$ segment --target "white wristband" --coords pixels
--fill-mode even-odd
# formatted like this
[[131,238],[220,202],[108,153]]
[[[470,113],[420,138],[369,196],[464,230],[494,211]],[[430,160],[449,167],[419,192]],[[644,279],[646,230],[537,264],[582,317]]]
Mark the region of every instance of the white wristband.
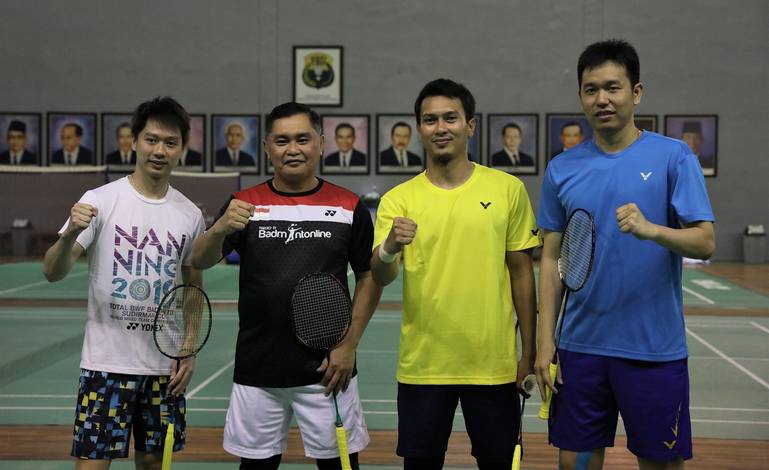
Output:
[[384,249],[384,243],[379,245],[378,254],[379,259],[384,263],[389,264],[395,261],[398,253],[392,254],[388,252]]

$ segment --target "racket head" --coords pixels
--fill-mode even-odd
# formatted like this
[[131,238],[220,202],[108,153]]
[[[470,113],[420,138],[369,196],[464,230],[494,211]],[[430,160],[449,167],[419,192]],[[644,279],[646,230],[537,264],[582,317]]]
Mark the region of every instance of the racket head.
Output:
[[575,292],[581,289],[585,284],[592,269],[595,249],[595,229],[593,217],[584,209],[575,209],[570,215],[561,238],[560,253],[558,260],[558,270],[563,283],[570,291]]
[[291,316],[292,324],[296,336],[302,344],[313,349],[328,350],[337,345],[343,338],[347,332],[351,319],[351,304],[349,296],[346,290],[336,277],[327,273],[311,273],[301,278],[295,287],[291,301],[292,305]]
[[180,360],[197,354],[204,346],[210,335],[212,323],[211,305],[207,295],[199,286],[184,284],[175,287],[165,294],[158,306],[153,323],[153,339],[158,350],[164,355],[172,359]]

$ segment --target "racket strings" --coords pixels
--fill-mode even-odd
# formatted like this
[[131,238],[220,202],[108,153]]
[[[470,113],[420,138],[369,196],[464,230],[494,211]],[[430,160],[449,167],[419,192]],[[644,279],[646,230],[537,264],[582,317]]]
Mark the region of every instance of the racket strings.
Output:
[[209,333],[211,324],[210,306],[207,298],[202,290],[193,286],[182,286],[175,289],[161,303],[155,326],[155,339],[158,349],[166,355],[174,357],[186,357],[197,353],[205,343]]
[[559,271],[566,287],[573,291],[579,290],[585,283],[591,270],[594,248],[594,230],[591,216],[585,211],[577,210],[570,218],[562,238],[560,256],[558,260]]
[[345,334],[351,319],[351,310],[349,298],[346,292],[339,282],[329,275],[318,275],[305,276],[296,286],[292,299],[292,315],[296,336],[307,346],[318,349],[327,349],[336,345]]

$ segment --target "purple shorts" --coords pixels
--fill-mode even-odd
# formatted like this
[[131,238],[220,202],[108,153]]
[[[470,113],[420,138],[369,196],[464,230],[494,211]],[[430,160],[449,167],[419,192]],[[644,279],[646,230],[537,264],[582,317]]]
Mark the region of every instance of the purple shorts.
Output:
[[627,435],[627,447],[635,455],[648,460],[665,461],[692,458],[691,425],[689,411],[689,384],[687,359],[664,362],[641,361],[558,350],[564,384],[560,385],[551,405],[549,424],[549,442],[562,450],[584,452],[606,447],[613,447],[619,413],[622,417]]

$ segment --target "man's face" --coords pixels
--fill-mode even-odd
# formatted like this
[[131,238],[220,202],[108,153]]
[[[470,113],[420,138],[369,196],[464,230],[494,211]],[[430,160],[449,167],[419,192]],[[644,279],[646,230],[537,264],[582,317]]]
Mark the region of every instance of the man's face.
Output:
[[244,138],[244,133],[242,127],[238,125],[229,126],[226,132],[226,139],[228,148],[232,150],[239,150],[242,145]]
[[391,144],[393,148],[403,152],[408,146],[410,141],[411,132],[409,127],[403,126],[397,126],[393,131],[391,137]]
[[15,153],[19,153],[23,151],[25,147],[26,143],[26,135],[24,132],[13,130],[15,131],[9,131],[7,135],[7,140],[10,150]]
[[457,98],[451,98],[444,96],[432,96],[422,100],[419,130],[421,138],[429,155],[433,157],[451,158],[458,157],[467,158],[467,152],[468,142],[474,131],[475,120],[467,121],[461,101]]
[[595,68],[584,70],[582,76],[582,83],[579,94],[583,111],[592,129],[599,134],[610,135],[622,131],[630,126],[634,128],[633,118],[634,106],[640,103],[643,88],[641,84],[631,85],[627,72],[624,66],[608,61]]
[[355,137],[352,129],[345,127],[341,127],[336,131],[335,136],[335,141],[340,151],[345,153],[350,151],[353,147],[355,141]]
[[117,141],[120,152],[127,152],[131,150],[133,138],[130,127],[120,127],[117,132]]
[[73,126],[63,126],[60,131],[60,141],[63,149],[68,152],[73,152],[77,149],[80,144],[81,138],[76,135],[76,128]]
[[703,139],[701,134],[697,132],[685,132],[682,136],[682,140],[686,143],[695,155],[699,155],[701,146]]
[[275,170],[276,179],[289,181],[293,184],[301,184],[313,178],[320,160],[323,143],[323,138],[312,125],[308,116],[304,112],[290,117],[278,119],[273,122],[272,128],[263,143],[263,148]]
[[172,170],[178,163],[184,150],[181,132],[178,127],[169,127],[153,119],[149,119],[137,139],[133,144],[137,154],[136,171],[140,172],[153,179],[168,179]]
[[517,152],[519,148],[521,142],[521,138],[520,131],[516,128],[512,127],[508,127],[505,131],[503,137],[503,144],[506,149],[511,152]]
[[571,148],[581,143],[583,139],[583,136],[580,127],[576,125],[566,126],[562,131],[560,137],[564,150]]

